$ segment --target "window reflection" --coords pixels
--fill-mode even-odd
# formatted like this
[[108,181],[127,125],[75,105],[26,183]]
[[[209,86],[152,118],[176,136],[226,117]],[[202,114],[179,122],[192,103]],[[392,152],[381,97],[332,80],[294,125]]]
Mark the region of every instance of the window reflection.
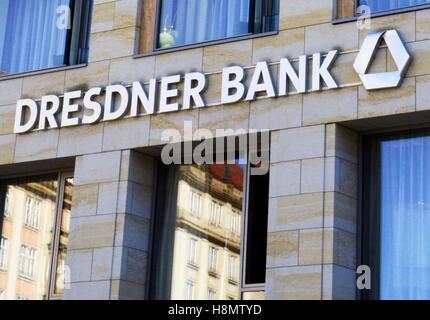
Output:
[[[69,227],[71,200],[71,194],[73,183],[72,179],[67,180],[64,187],[65,191],[63,209],[61,219],[61,232],[57,243],[56,239],[57,201],[59,180],[57,173],[49,176],[10,180],[0,186],[0,218],[1,233],[0,254],[0,290],[3,299],[10,300],[18,299],[23,300],[39,300],[48,298],[52,266],[52,258],[56,251],[58,241],[58,268],[64,267],[64,261],[67,249],[67,239]],[[62,291],[56,286],[55,293],[61,293]],[[62,279],[57,278],[57,282],[64,283]]]
[[194,300],[219,299],[240,299],[239,281],[240,267],[240,229],[242,214],[243,187],[244,171],[241,165],[204,165],[200,166],[186,165],[166,168],[167,172],[164,194],[175,194],[176,197],[166,197],[156,223],[156,232],[154,266],[155,274],[152,278],[152,289],[155,299]]

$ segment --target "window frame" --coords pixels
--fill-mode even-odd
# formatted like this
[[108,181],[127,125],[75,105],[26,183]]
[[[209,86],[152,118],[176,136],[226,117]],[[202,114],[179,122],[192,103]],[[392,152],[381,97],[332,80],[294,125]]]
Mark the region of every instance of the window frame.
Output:
[[89,53],[89,42],[91,30],[92,15],[94,8],[94,0],[70,0],[71,20],[71,28],[67,30],[66,41],[64,52],[64,59],[63,64],[57,66],[19,72],[5,74],[0,76],[0,81],[29,75],[45,73],[66,69],[84,66],[88,63]]
[[[248,228],[248,216],[249,212],[248,207],[249,201],[251,164],[248,160],[243,169],[243,184],[242,211],[233,210],[232,213],[238,212],[242,213],[236,222],[236,227],[238,231],[237,235],[240,239],[240,254],[236,258],[236,262],[239,266],[237,273],[236,272],[234,283],[237,284],[239,293],[239,301],[242,300],[245,293],[262,292],[266,293],[266,282],[262,283],[257,283],[247,284],[245,277],[247,248]],[[146,273],[146,278],[149,284],[145,291],[145,297],[148,299],[154,299],[152,286],[150,283],[156,269],[154,269],[153,261],[153,257],[156,253],[154,245],[157,239],[156,232],[156,219],[152,219],[150,231],[150,244],[148,269]],[[246,152],[243,150],[236,150],[236,155],[241,154],[246,154],[247,159],[258,156],[263,150],[270,151],[265,149],[260,145],[252,147]],[[163,165],[159,158],[158,160],[155,180],[156,190],[160,184],[160,173],[163,172]],[[153,201],[156,205],[153,209],[153,214],[157,215],[157,202],[161,200],[159,199],[156,191],[153,196]],[[166,167],[173,166],[176,164],[166,165]]]
[[[370,17],[374,18],[398,14],[415,11],[425,10],[430,8],[430,3],[428,4],[424,4],[404,7],[395,9],[391,9],[380,11],[372,12]],[[350,17],[342,18],[337,18],[338,14],[337,9],[337,3],[342,0],[337,0],[333,8],[333,15],[332,24],[338,24],[348,22],[355,21],[360,17],[357,15],[358,1],[360,0],[354,0],[354,15]]]
[[[271,31],[262,31],[255,34],[254,30],[255,23],[249,24],[248,29],[248,33],[234,36],[217,39],[195,42],[187,44],[178,45],[167,48],[159,48],[159,38],[162,9],[162,0],[156,0],[156,13],[155,24],[153,32],[153,45],[152,52],[143,53],[141,52],[138,53],[137,57],[150,55],[158,53],[165,53],[182,50],[195,48],[210,45],[242,40],[256,37],[261,36],[265,36],[277,34],[279,33],[279,22],[275,29]],[[255,21],[255,4],[257,0],[250,0],[250,10],[249,19]],[[265,1],[269,0],[263,0],[262,5],[264,8]],[[279,3],[280,8],[281,3]]]
[[[55,286],[58,254],[59,244],[59,240],[61,228],[62,206],[64,198],[65,185],[66,179],[75,177],[73,169],[59,169],[61,170],[56,170],[37,172],[33,172],[25,175],[19,174],[4,177],[0,177],[0,187],[4,185],[8,183],[9,180],[24,178],[39,177],[56,174],[58,183],[57,188],[57,193],[55,201],[56,206],[54,220],[54,225],[52,243],[52,253],[49,262],[49,274],[47,279],[48,283],[48,291],[46,296],[46,300],[61,300],[64,296],[61,294],[55,294]],[[1,189],[0,189],[0,209],[3,209]],[[0,226],[2,226],[3,219],[7,219],[7,217],[0,216]],[[21,243],[21,245],[25,245],[25,243]]]

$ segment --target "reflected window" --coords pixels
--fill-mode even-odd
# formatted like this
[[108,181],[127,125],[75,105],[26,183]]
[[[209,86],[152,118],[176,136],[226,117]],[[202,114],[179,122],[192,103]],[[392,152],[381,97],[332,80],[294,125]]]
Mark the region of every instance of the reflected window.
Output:
[[210,216],[210,223],[216,226],[221,226],[222,212],[222,205],[216,201],[212,201],[211,203]]
[[11,217],[11,212],[10,208],[11,204],[11,198],[9,190],[7,190],[6,193],[4,208],[4,217]]
[[216,248],[212,247],[210,247],[209,256],[209,271],[213,273],[216,273],[217,271],[217,259],[218,251]]
[[[68,226],[70,217],[69,213],[71,202],[72,184],[67,185],[64,175],[54,174],[45,176],[8,180],[0,182],[0,207],[3,211],[0,216],[4,216],[4,211],[8,210],[13,219],[2,219],[1,224],[1,239],[7,239],[6,254],[7,268],[0,272],[0,287],[4,289],[5,299],[25,299],[34,300],[47,299],[60,292],[54,290],[56,282],[66,282],[61,278],[64,272],[53,272],[53,270],[64,268],[65,250],[67,246]],[[63,199],[67,204],[67,208],[63,203],[63,210],[57,206],[58,199]],[[59,194],[59,190],[64,190],[64,194]]]
[[189,281],[186,285],[186,299],[189,300],[194,300],[194,292],[195,288],[194,283],[190,282]]
[[33,281],[35,269],[35,263],[37,251],[36,249],[29,247],[25,245],[22,245],[20,249],[20,253],[19,262],[18,272],[19,276]]
[[6,271],[7,269],[7,265],[8,247],[8,239],[3,237],[1,237],[0,244],[0,270],[2,271]]
[[197,266],[197,250],[198,240],[191,238],[189,244],[189,264],[193,266]]
[[36,229],[38,229],[39,222],[39,218],[41,202],[37,199],[33,197],[27,195],[26,199],[24,219],[24,224],[29,227]]
[[201,203],[201,198],[202,198],[201,194],[193,190],[191,190],[189,194],[189,209],[191,214],[196,217],[200,217]]
[[236,270],[237,258],[234,256],[229,256],[229,280],[232,281],[236,281],[236,276],[237,268]]
[[215,298],[216,292],[213,290],[209,289],[208,292],[208,300],[215,300]]

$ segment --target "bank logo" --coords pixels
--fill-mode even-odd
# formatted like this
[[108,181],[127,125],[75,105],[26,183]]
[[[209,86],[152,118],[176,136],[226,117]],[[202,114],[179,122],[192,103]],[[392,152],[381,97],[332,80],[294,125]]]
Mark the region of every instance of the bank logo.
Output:
[[[411,62],[412,58],[406,49],[397,31],[395,30],[388,30],[388,31],[373,33],[369,34],[365,39],[354,63],[354,68],[360,77],[366,90],[373,90],[387,88],[394,88],[400,85]],[[382,40],[384,40],[395,62],[398,71],[378,73],[367,73],[374,59]]]

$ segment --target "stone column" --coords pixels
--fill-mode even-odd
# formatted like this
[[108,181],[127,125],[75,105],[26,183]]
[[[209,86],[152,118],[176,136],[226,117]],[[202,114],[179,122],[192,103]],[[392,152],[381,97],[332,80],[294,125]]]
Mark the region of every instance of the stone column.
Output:
[[77,158],[74,179],[75,187],[74,189],[67,262],[71,272],[71,282],[70,289],[65,292],[63,299],[144,299],[146,289],[147,265],[149,245],[149,234],[152,208],[153,180],[155,168],[153,159],[133,151],[126,150],[85,155]]
[[266,299],[355,299],[355,261],[357,190],[357,136],[352,132],[338,125],[319,125],[278,131],[272,133],[271,156],[271,169],[266,286]]

